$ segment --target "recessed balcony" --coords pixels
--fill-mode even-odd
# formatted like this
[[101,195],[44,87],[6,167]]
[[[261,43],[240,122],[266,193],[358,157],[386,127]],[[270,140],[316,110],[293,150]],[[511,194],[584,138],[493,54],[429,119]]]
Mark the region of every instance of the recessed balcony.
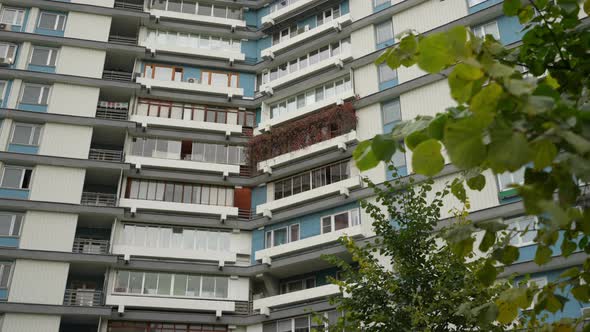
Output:
[[318,1],[316,0],[283,0],[271,5],[271,11],[268,15],[264,16],[261,20],[263,24],[267,24],[274,25],[278,21],[284,18],[290,14],[307,6]]
[[141,76],[143,77],[138,77],[136,81],[147,89],[154,87],[166,89],[182,90],[184,91],[217,94],[226,95],[229,97],[234,96],[238,96],[240,97],[244,95],[244,89],[240,88],[232,87],[225,85],[220,85],[206,84],[202,83],[200,79],[196,78],[184,81],[160,80]]
[[253,303],[253,309],[258,310],[262,313],[270,313],[270,309],[319,299],[340,294],[339,286],[331,284],[320,286],[306,289],[289,293],[272,296],[254,300]]

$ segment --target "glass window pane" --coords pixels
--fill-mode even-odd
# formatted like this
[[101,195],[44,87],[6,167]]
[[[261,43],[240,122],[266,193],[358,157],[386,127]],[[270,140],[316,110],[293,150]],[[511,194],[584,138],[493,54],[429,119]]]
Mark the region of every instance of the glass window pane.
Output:
[[338,230],[343,229],[348,227],[349,218],[348,212],[340,214],[334,216],[334,224],[335,230]]
[[22,181],[23,169],[21,168],[9,167],[5,167],[4,170],[2,180],[1,187],[8,188],[15,188],[20,189]]
[[31,59],[30,63],[34,65],[46,66],[49,65],[49,58],[51,51],[51,50],[46,48],[34,47],[32,52]]
[[172,275],[170,274],[159,274],[158,289],[158,295],[170,295]]
[[326,217],[322,218],[322,233],[327,233],[331,232],[331,217],[327,216],[329,217]]
[[129,277],[130,275],[128,271],[118,271],[117,274],[114,291],[117,292],[127,292],[128,290]]
[[280,229],[274,230],[274,241],[273,246],[276,246],[281,245],[287,243],[287,229],[285,228]]
[[156,294],[157,292],[157,281],[158,277],[157,273],[145,273],[145,278],[143,290],[142,294]]
[[142,292],[143,272],[130,272],[129,287],[129,293],[134,293],[139,294]]
[[173,295],[180,296],[187,296],[186,289],[188,276],[186,275],[182,275],[176,274],[174,277],[174,284]]
[[203,276],[202,279],[202,297],[215,297],[215,277]]
[[196,297],[200,296],[200,276],[193,276],[189,275],[187,278],[187,288],[186,295]]
[[33,133],[33,129],[34,127],[30,125],[26,125],[16,124],[15,123],[11,143],[19,144],[23,144],[27,145],[30,144],[31,137]]
[[0,235],[4,236],[11,235],[11,229],[13,222],[14,215],[8,214],[0,214]]
[[228,289],[229,279],[226,277],[216,277],[216,285],[215,296],[219,298],[227,298],[228,294]]

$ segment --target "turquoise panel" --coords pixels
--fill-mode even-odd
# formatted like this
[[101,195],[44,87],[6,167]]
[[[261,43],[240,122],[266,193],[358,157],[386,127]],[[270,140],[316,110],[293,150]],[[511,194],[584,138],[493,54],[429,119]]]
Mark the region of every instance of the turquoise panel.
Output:
[[378,12],[385,9],[390,7],[392,5],[389,3],[385,3],[378,6],[374,7],[373,8],[373,12]]
[[7,300],[8,296],[8,289],[2,288],[0,288],[0,300]]
[[[252,40],[248,40],[246,41],[241,41],[241,51],[244,55],[245,54],[247,64],[248,63],[256,63],[260,57],[260,50],[258,49],[259,41]],[[266,37],[269,38],[271,37]]]
[[251,198],[251,208],[254,212],[255,211],[257,206],[263,204],[267,202],[267,189],[266,185],[261,187],[256,187],[252,189]]
[[183,81],[188,81],[189,78],[201,79],[201,70],[197,68],[185,66],[183,68]]
[[341,14],[344,15],[348,14],[350,11],[349,0],[344,0],[340,5]]
[[377,44],[376,47],[377,50],[380,50],[393,45],[395,44],[395,39],[393,39],[380,43]]
[[35,33],[43,35],[55,36],[62,37],[64,36],[64,31],[51,30],[49,29],[36,28],[35,31]]
[[0,196],[1,198],[20,199],[28,199],[29,191],[28,189],[18,189],[4,188],[0,188]]
[[7,107],[7,103],[11,92],[12,85],[12,81],[7,81],[6,85],[5,94],[3,98],[2,104],[1,106],[2,108],[6,108]]
[[37,154],[38,152],[38,146],[25,145],[17,144],[9,144],[7,152],[12,152],[28,154]]
[[253,74],[240,73],[239,78],[239,86],[244,89],[244,96],[249,97],[254,97],[255,91],[255,75]]
[[0,247],[8,247],[17,248],[19,244],[19,238],[15,237],[5,236],[0,236]]
[[397,85],[398,85],[398,79],[393,79],[395,80],[392,80],[385,82],[379,84],[379,89],[380,91],[391,88]]
[[36,112],[47,112],[47,105],[43,105],[27,104],[20,103],[19,105],[18,103],[17,109],[22,110]]
[[508,45],[521,40],[524,33],[522,30],[523,26],[519,22],[517,16],[509,17],[503,16],[497,19],[500,36],[500,40],[504,45]]
[[487,1],[480,3],[474,6],[468,8],[468,13],[471,14],[482,10],[490,7],[494,5],[502,2],[502,0],[487,0]]
[[29,64],[27,68],[28,70],[33,71],[51,73],[55,73],[56,68],[53,66],[47,66],[33,65]]

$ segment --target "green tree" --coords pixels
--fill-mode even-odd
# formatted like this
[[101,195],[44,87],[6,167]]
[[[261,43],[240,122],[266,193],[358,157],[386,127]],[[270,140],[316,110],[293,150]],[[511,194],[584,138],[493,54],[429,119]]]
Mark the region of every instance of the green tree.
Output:
[[[504,325],[492,325],[490,319],[479,319],[485,316],[495,317],[497,308],[490,304],[506,286],[501,284],[489,287],[477,277],[476,272],[483,268],[485,260],[473,258],[468,264],[463,261],[463,256],[454,252],[441,237],[443,233],[436,232],[444,197],[449,195],[449,189],[434,193],[432,187],[433,181],[405,184],[398,182],[386,183],[384,189],[368,183],[375,191],[377,199],[375,204],[362,202],[362,206],[372,219],[375,232],[377,236],[375,242],[359,247],[351,238],[344,238],[343,242],[352,255],[352,264],[335,257],[326,257],[342,270],[344,278],[332,281],[339,285],[345,296],[332,299],[345,315],[330,331],[358,331],[362,325],[364,331],[467,331],[482,328],[486,331],[504,331]],[[490,324],[480,324],[487,320]]]
[[[447,79],[451,95],[458,104],[435,116],[422,116],[399,124],[391,132],[360,143],[354,154],[357,166],[363,170],[375,167],[380,161],[389,161],[395,151],[407,148],[413,151],[412,164],[416,173],[434,177],[445,167],[441,150],[444,146],[451,163],[462,171],[462,180],[454,183],[452,192],[462,201],[466,201],[464,182],[470,189],[481,190],[486,184],[482,172],[490,169],[493,173],[514,172],[526,166],[524,185],[514,185],[524,204],[526,214],[541,216],[535,261],[539,265],[548,264],[560,233],[563,238],[561,253],[566,257],[577,251],[590,252],[590,214],[581,184],[590,183],[590,33],[587,28],[588,19],[580,20],[581,4],[576,0],[505,0],[503,4],[505,16],[517,16],[524,28],[522,43],[517,47],[507,48],[489,35],[482,40],[465,27],[457,26],[445,32],[422,35],[411,32],[402,33],[399,44],[386,50],[376,62],[385,62],[392,68],[417,65],[428,73],[442,75]],[[554,312],[560,311],[567,300],[558,291],[568,291],[577,301],[588,302],[590,298],[590,257],[581,266],[569,269],[557,280],[540,289],[524,286],[507,289],[490,305],[496,308],[497,315],[486,315],[481,323],[488,324],[492,321],[508,324],[520,315],[523,326],[531,329],[540,328],[568,331],[581,322],[566,319],[547,325],[539,317],[543,311]],[[486,261],[475,274],[487,283],[496,278],[502,267],[518,260],[519,251],[500,235],[504,225],[497,223],[474,224],[461,222],[446,234],[455,253],[467,256],[472,251],[474,231],[486,232],[479,249],[488,254]],[[525,311],[534,296],[538,299],[533,310]],[[590,0],[584,0],[583,12],[590,13]]]

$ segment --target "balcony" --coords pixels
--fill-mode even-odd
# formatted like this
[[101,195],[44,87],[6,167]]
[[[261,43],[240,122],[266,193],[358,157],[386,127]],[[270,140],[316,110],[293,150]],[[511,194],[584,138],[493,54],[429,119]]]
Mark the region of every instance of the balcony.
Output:
[[156,38],[149,38],[139,44],[152,51],[160,51],[164,52],[177,53],[201,56],[210,58],[225,59],[231,61],[244,61],[246,57],[244,53],[242,53],[240,49],[215,49],[199,47],[193,47],[183,46],[179,43],[170,44],[168,43],[159,43]]
[[149,157],[130,155],[126,155],[124,162],[137,165],[144,165],[163,168],[167,168],[191,170],[223,174],[240,174],[240,165],[223,164],[208,162],[194,161],[190,160],[190,154],[187,159],[172,159]]
[[258,163],[256,168],[260,171],[272,172],[272,169],[295,161],[299,159],[307,158],[318,154],[337,149],[346,150],[348,145],[355,142],[358,142],[357,134],[355,130],[353,130],[347,133],[309,146],[295,151],[286,153],[273,158]]
[[305,7],[317,1],[318,0],[284,0],[287,4],[281,8],[278,8],[278,3],[276,8],[271,8],[271,13],[261,18],[263,24],[269,25],[273,25],[279,20],[284,18],[290,14],[297,10]]
[[262,50],[261,56],[266,57],[271,57],[276,53],[287,48],[293,47],[295,45],[303,42],[315,36],[317,36],[329,30],[340,30],[342,26],[350,23],[353,21],[349,13],[345,15],[341,16],[334,20],[330,21],[311,29],[301,33],[293,37],[286,41],[281,42],[266,49]]
[[238,207],[213,205],[197,204],[182,203],[163,201],[158,201],[138,199],[120,198],[119,202],[119,206],[122,207],[149,210],[159,210],[173,212],[180,212],[219,216],[223,219],[229,216],[238,216]]
[[215,85],[203,84],[200,79],[192,79],[190,82],[188,81],[156,80],[158,79],[147,78],[142,76],[137,78],[136,82],[149,89],[155,87],[166,89],[182,90],[192,92],[200,92],[225,95],[229,97],[236,96],[240,97],[244,95],[244,90],[241,88]]
[[123,151],[106,149],[92,148],[90,148],[89,153],[89,157],[87,157],[91,160],[105,161],[114,162],[121,162],[123,159]]
[[333,284],[324,285],[299,291],[258,299],[253,301],[253,310],[259,310],[261,314],[266,314],[270,313],[270,309],[293,304],[306,302],[340,294],[339,287]]
[[117,195],[109,193],[91,192],[82,192],[81,205],[91,206],[106,207],[115,207],[117,204]]
[[158,18],[163,17],[168,17],[176,20],[180,20],[193,21],[202,23],[220,25],[224,25],[230,27],[239,27],[241,28],[246,27],[246,23],[244,20],[240,19],[217,17],[208,15],[201,15],[190,13],[183,13],[152,8],[149,10],[150,16]]
[[108,41],[110,43],[135,46],[138,44],[138,38],[136,37],[117,35],[110,35]]
[[110,70],[104,70],[103,72],[102,79],[107,80],[113,81],[130,82],[132,81],[133,75],[131,72],[118,71]]
[[109,240],[103,240],[84,238],[75,238],[74,241],[72,251],[73,253],[92,254],[108,254],[109,246]]
[[120,1],[115,1],[114,6],[114,8],[133,11],[143,12],[143,4],[138,4]]
[[65,291],[63,304],[67,306],[90,306],[90,307],[103,305],[103,295],[102,291],[87,289],[66,289]]
[[316,200],[322,197],[338,194],[346,194],[350,189],[362,186],[361,176],[357,175],[350,178],[303,192],[290,196],[258,205],[256,209],[256,214],[271,215],[273,211],[283,209],[292,205],[296,205],[311,201]]
[[126,121],[128,117],[128,115],[127,110],[121,110],[98,107],[96,113],[96,118],[111,120],[119,120]]

